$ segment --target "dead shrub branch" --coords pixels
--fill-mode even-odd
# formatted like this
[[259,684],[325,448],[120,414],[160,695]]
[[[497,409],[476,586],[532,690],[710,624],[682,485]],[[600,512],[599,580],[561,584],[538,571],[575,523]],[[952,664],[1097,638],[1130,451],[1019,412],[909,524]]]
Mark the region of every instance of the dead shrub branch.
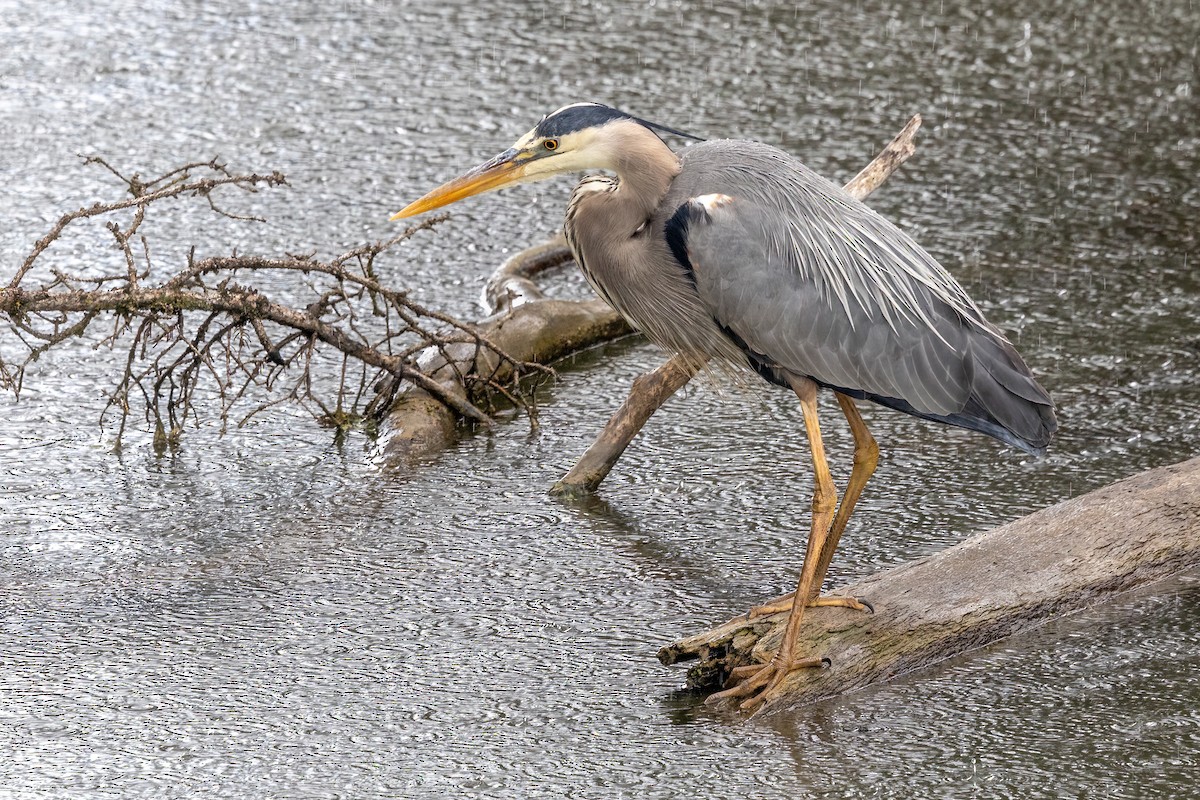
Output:
[[[308,409],[321,422],[341,429],[383,417],[405,382],[422,388],[467,420],[490,425],[489,407],[495,397],[520,405],[526,404],[526,376],[550,374],[546,367],[513,359],[473,326],[412,301],[406,291],[382,284],[376,273],[377,261],[400,243],[446,219],[432,217],[387,240],[360,246],[327,261],[310,254],[196,256],[196,247],[174,271],[163,269],[153,261],[151,244],[142,232],[151,213],[169,199],[201,199],[214,214],[233,220],[262,222],[260,217],[231,211],[224,205],[234,192],[254,192],[288,185],[281,172],[237,174],[216,160],[189,163],[151,179],[124,174],[102,158],[88,157],[84,162],[107,170],[121,182],[129,197],[84,207],[62,215],[36,244],[0,291],[0,313],[20,346],[15,357],[0,348],[0,386],[19,398],[27,369],[49,350],[72,340],[90,339],[96,347],[125,348],[122,367],[100,418],[116,413],[118,446],[131,413],[140,406],[160,448],[173,445],[187,424],[200,422],[200,399],[214,398],[223,430],[237,407],[237,425],[280,403],[294,402]],[[53,246],[69,229],[90,221],[101,223],[114,239],[119,259],[75,272],[52,262]],[[278,285],[281,274],[310,296],[303,306],[274,299],[256,286]],[[100,319],[112,325],[100,337],[91,334]],[[463,358],[463,347],[477,355],[488,350],[489,358]],[[483,374],[475,374],[474,363],[493,365]],[[455,379],[445,380],[448,366]]]

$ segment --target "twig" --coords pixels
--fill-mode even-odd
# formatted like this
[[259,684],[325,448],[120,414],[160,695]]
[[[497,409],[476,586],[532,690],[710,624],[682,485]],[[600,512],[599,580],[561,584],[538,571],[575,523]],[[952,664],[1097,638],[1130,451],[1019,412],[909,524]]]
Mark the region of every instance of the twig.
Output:
[[[123,182],[129,198],[82,208],[61,216],[35,245],[0,294],[0,312],[28,352],[22,364],[0,363],[0,385],[19,395],[26,367],[48,349],[84,335],[95,320],[111,316],[115,324],[98,345],[129,347],[124,366],[105,409],[121,413],[118,444],[125,429],[132,396],[141,396],[155,432],[155,447],[174,445],[185,422],[199,419],[194,403],[200,383],[212,383],[223,424],[251,387],[280,395],[263,401],[242,420],[287,399],[319,411],[317,417],[343,427],[383,408],[368,389],[377,385],[391,398],[403,381],[417,385],[465,419],[488,426],[492,421],[478,403],[492,392],[520,404],[525,396],[518,381],[527,373],[553,370],[513,359],[475,327],[410,301],[407,291],[384,285],[375,273],[376,260],[402,242],[446,219],[445,215],[428,219],[386,240],[362,245],[325,262],[312,255],[232,255],[197,258],[194,246],[175,274],[155,274],[149,242],[139,233],[155,204],[172,197],[202,197],[215,214],[238,220],[259,220],[257,216],[228,212],[216,198],[221,192],[287,185],[282,173],[236,175],[217,160],[189,163],[147,180],[119,170],[100,157],[86,158]],[[78,276],[46,262],[49,249],[71,225],[100,218],[122,252],[120,268]],[[305,307],[294,308],[272,300],[242,280],[270,271],[293,273],[314,295]],[[450,349],[465,346],[493,354],[487,375],[476,375],[450,357]],[[334,389],[311,374],[326,349],[341,354]],[[431,347],[441,352],[453,378],[434,376],[419,366],[420,355]],[[509,364],[511,377],[499,379],[496,365]],[[29,285],[36,274],[49,276],[39,284]],[[132,209],[134,214],[121,222],[117,215]]]

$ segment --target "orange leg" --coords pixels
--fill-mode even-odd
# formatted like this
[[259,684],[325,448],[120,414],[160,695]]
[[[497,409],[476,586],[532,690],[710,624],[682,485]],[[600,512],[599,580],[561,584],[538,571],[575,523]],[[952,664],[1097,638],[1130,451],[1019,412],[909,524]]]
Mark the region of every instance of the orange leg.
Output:
[[[854,597],[832,596],[820,597],[819,592],[825,580],[835,550],[866,484],[876,468],[879,456],[877,443],[867,428],[852,398],[840,393],[834,393],[849,424],[855,444],[853,466],[844,495],[839,506],[830,531],[819,557],[816,583],[807,606],[837,606],[869,611],[869,606]],[[748,615],[752,618],[787,610],[792,606],[793,594],[789,593],[752,609]]]
[[842,501],[837,511],[829,536],[821,553],[817,571],[817,580],[812,598],[816,599],[820,589],[824,582],[835,550],[866,484],[874,472],[878,463],[879,451],[876,441],[867,428],[852,398],[840,393],[834,393],[849,424],[855,444],[853,466]]
[[732,680],[743,679],[738,685],[711,695],[707,702],[719,703],[725,700],[747,698],[740,706],[746,710],[757,708],[791,671],[802,667],[821,666],[821,658],[796,659],[793,652],[806,605],[804,600],[819,590],[820,584],[817,580],[820,557],[828,537],[837,502],[837,495],[827,463],[817,416],[817,385],[808,379],[796,379],[790,384],[799,397],[813,461],[815,480],[810,533],[800,577],[781,645],[770,662],[756,668],[743,668],[731,676]]

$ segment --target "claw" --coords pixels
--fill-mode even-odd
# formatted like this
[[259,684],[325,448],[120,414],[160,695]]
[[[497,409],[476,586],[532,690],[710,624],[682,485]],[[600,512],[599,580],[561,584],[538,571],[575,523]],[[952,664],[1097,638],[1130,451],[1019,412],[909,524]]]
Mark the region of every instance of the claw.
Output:
[[752,711],[761,706],[792,671],[804,668],[828,668],[833,665],[829,657],[811,657],[793,660],[790,664],[779,664],[774,658],[770,663],[747,665],[735,668],[731,671],[722,691],[709,695],[705,700],[706,705],[715,706],[731,700],[745,699],[738,705],[742,711]]

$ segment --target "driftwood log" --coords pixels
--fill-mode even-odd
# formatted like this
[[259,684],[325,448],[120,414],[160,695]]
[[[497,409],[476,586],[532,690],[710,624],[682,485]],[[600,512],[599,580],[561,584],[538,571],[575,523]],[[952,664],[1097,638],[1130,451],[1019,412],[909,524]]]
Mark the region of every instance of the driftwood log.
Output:
[[[533,278],[540,272],[570,261],[572,254],[561,236],[522,252],[507,261],[490,278],[483,294],[490,316],[476,324],[476,330],[515,360],[546,365],[582,349],[632,333],[626,321],[600,300],[576,301],[547,298]],[[629,396],[592,447],[552,491],[566,494],[594,491],[651,415],[696,374],[679,359],[673,359],[635,381]],[[382,448],[384,462],[391,466],[404,466],[442,449],[454,440],[462,416],[425,389],[414,386],[400,394],[390,410]],[[498,366],[494,353],[464,344],[447,357],[434,350],[419,366],[442,385],[446,394],[461,393],[461,375],[493,375]],[[845,187],[852,195],[861,199],[876,189],[914,152],[913,138],[922,121],[915,115],[895,139]],[[486,398],[465,398],[476,404],[486,403]]]
[[[1200,457],[1177,465],[1155,469],[1061,503],[966,540],[943,551],[837,589],[835,593],[863,598],[874,607],[873,615],[839,608],[809,608],[800,633],[797,653],[828,658],[827,668],[796,670],[759,713],[771,713],[824,699],[910,672],[1099,603],[1119,593],[1200,565]],[[659,658],[666,665],[699,658],[688,674],[689,688],[706,693],[720,688],[732,667],[769,661],[782,639],[787,613],[748,620],[743,616],[660,649]]]
[[[541,245],[528,249],[507,260],[488,280],[483,298],[492,315],[476,323],[475,328],[515,360],[546,365],[591,346],[627,335],[632,331],[623,318],[601,300],[576,301],[548,298],[533,279],[536,274],[571,260],[573,256],[561,235]],[[382,451],[387,466],[407,466],[445,448],[455,439],[462,416],[422,387],[412,385],[398,396],[389,413]],[[419,363],[421,370],[452,391],[461,386],[461,374],[492,375],[502,383],[511,364],[500,363],[493,353],[464,343],[460,346],[430,351]]]

